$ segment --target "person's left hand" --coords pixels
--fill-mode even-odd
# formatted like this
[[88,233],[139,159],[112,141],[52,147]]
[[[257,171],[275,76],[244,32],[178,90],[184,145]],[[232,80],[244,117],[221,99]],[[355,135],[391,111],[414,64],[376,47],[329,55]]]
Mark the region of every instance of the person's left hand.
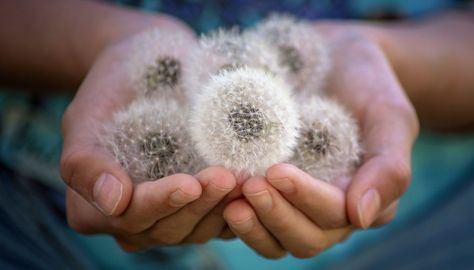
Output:
[[345,207],[345,196],[343,191],[337,187],[319,180],[314,179],[294,166],[287,164],[280,164],[274,166],[267,171],[267,178],[261,177],[254,177],[247,180],[241,188],[245,198],[234,201],[228,205],[224,212],[224,216],[232,231],[259,254],[268,258],[279,258],[286,255],[287,251],[296,257],[305,258],[314,256],[334,244],[343,240],[350,234],[352,227],[347,222]]
[[411,149],[418,132],[418,121],[415,113],[387,59],[379,45],[364,34],[347,25],[327,23],[318,27],[331,49],[332,69],[328,79],[327,94],[335,98],[349,109],[356,118],[361,130],[361,138],[364,151],[362,163],[352,177],[336,179],[332,185],[314,178],[294,166],[287,164],[278,164],[267,170],[266,177],[254,177],[244,183],[242,189],[245,199],[234,201],[224,210],[224,217],[234,233],[261,255],[271,258],[280,258],[288,252],[297,257],[311,257],[345,239],[354,228],[366,228],[387,223],[394,217],[399,198],[407,188],[410,180],[410,165]]

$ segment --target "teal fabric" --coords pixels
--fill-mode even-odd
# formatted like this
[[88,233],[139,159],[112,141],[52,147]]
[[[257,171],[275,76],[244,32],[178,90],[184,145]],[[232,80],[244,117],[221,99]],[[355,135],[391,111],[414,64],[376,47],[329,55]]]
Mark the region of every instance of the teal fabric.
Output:
[[213,270],[228,269],[225,261],[221,260],[212,249],[205,246],[190,245],[186,247],[163,247],[139,253],[127,253],[120,249],[113,239],[109,236],[104,235],[94,236],[82,236],[72,231],[68,231],[72,238],[86,254],[87,258],[93,261],[99,269],[122,270],[132,269],[137,270],[185,270],[189,269],[196,270]]
[[62,141],[60,130],[61,117],[72,97],[61,95],[43,97],[38,97],[28,93],[17,90],[5,89],[0,89],[0,163],[23,175],[32,177],[58,190],[64,190],[64,185],[60,177],[58,168]]

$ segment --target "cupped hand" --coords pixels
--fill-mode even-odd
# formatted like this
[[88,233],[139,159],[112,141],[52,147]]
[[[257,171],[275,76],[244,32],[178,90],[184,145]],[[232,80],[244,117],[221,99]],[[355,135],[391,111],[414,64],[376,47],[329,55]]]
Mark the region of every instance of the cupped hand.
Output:
[[[124,250],[133,251],[143,249],[158,245],[166,245],[184,243],[205,242],[211,238],[220,236],[226,227],[222,216],[223,206],[216,207],[237,184],[233,175],[225,169],[218,167],[207,168],[194,176],[182,174],[173,175],[151,182],[145,182],[134,186],[126,172],[104,148],[98,141],[98,135],[105,122],[110,121],[112,113],[128,105],[135,96],[131,89],[125,64],[131,49],[132,38],[124,38],[103,50],[93,65],[64,115],[62,128],[64,139],[63,151],[61,161],[61,174],[67,185],[67,211],[68,221],[72,228],[83,233],[107,233],[113,235]],[[195,46],[195,37],[189,34],[189,46]],[[227,232],[223,236],[233,236]]]
[[224,216],[232,231],[248,245],[261,255],[270,258],[280,258],[289,252],[294,256],[302,258],[312,257],[345,238],[350,234],[352,228],[346,221],[344,192],[334,186],[319,180],[315,180],[305,173],[290,164],[278,164],[268,170],[267,177],[254,177],[247,180],[241,189],[246,199],[236,200],[229,204],[224,211]]
[[415,113],[380,46],[364,32],[347,24],[325,23],[317,25],[317,29],[324,37],[331,51],[332,67],[326,87],[326,94],[340,101],[356,118],[360,127],[362,144],[364,151],[361,165],[352,176],[335,179],[332,185],[314,178],[290,164],[278,164],[268,170],[265,177],[250,178],[241,189],[246,199],[233,202],[225,209],[224,216],[233,232],[261,255],[271,258],[279,258],[288,252],[297,257],[311,257],[343,240],[356,228],[366,228],[387,223],[393,219],[399,198],[407,188],[410,180],[410,162],[411,150],[418,133],[418,121]]
[[419,131],[419,122],[415,111],[382,48],[382,44],[373,33],[373,27],[362,25],[324,23],[316,27],[328,41],[333,65],[329,78],[326,93],[339,101],[351,112],[358,122],[361,133],[361,142],[364,151],[361,164],[354,174],[348,180],[346,190],[347,212],[350,223],[359,228],[367,228],[373,225],[379,225],[387,223],[394,217],[398,201],[409,185],[411,176],[411,152]]

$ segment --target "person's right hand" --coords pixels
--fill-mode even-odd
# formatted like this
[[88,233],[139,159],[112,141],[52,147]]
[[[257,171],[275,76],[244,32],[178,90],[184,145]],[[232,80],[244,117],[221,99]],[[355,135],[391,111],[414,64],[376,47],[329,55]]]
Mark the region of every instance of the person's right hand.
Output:
[[[221,235],[227,226],[222,217],[223,205],[216,206],[236,185],[236,180],[230,172],[220,167],[207,168],[195,176],[180,174],[169,176],[156,181],[143,183],[133,186],[129,176],[99,142],[97,136],[101,126],[109,120],[115,111],[127,105],[134,98],[124,64],[131,49],[131,38],[124,38],[105,48],[96,60],[64,115],[62,128],[64,140],[61,162],[61,174],[67,185],[67,216],[70,226],[77,231],[86,234],[106,233],[113,235],[124,250],[129,251],[139,250],[159,245],[168,245],[186,242],[200,243]],[[161,27],[175,27],[177,31],[192,32],[179,23],[162,22]],[[195,46],[195,36],[189,33],[189,46]],[[223,237],[229,236],[233,234],[224,233]]]
[[235,234],[261,255],[271,258],[279,258],[288,252],[297,257],[312,257],[342,241],[355,229],[360,228],[364,229],[389,223],[394,218],[399,199],[409,185],[411,170],[411,150],[418,133],[419,126],[417,116],[386,56],[378,44],[363,32],[350,23],[332,21],[315,24],[315,30],[322,35],[331,51],[330,56],[332,66],[325,93],[345,106],[357,120],[361,133],[361,143],[364,151],[360,165],[352,175],[335,179],[331,184],[315,178],[296,167],[288,164],[278,164],[268,169],[265,177],[254,177],[243,184],[242,191],[246,199],[233,202],[225,209],[224,215]]

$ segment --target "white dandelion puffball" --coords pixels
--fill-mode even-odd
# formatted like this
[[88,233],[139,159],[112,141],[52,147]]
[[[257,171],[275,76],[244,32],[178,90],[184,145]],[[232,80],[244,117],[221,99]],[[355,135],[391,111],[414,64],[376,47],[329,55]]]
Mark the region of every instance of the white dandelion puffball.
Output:
[[278,53],[274,47],[270,45],[263,38],[256,36],[250,38],[246,38],[241,35],[238,29],[234,28],[229,30],[220,29],[207,35],[201,36],[199,44],[190,55],[189,76],[184,77],[186,89],[200,90],[205,83],[209,80],[211,76],[223,71],[231,70],[245,66],[264,69],[279,75],[286,74],[286,69],[278,62]]
[[300,135],[294,156],[289,162],[316,178],[329,182],[338,177],[349,176],[353,173],[360,160],[361,148],[359,141],[359,132],[358,127],[355,121],[351,116],[342,106],[335,102],[327,99],[312,97],[300,108],[301,118],[301,122]]
[[299,116],[288,85],[281,79],[273,74],[263,70],[245,67],[222,72],[212,77],[196,98],[191,116],[191,135],[196,144],[197,150],[204,158],[209,165],[221,165],[239,174],[249,176],[257,174],[263,174],[268,167],[276,163],[284,161],[290,158],[296,145],[299,125]]
[[138,96],[149,96],[153,95],[176,98],[180,100],[186,99],[182,81],[185,76],[188,56],[192,42],[188,36],[175,32],[157,29],[152,29],[137,35],[132,42],[132,52],[129,57],[128,64],[128,73],[130,77],[131,86]]
[[116,113],[111,124],[105,127],[105,131],[100,139],[103,145],[109,150],[130,176],[134,183],[139,183],[145,181],[155,180],[176,173],[187,173],[194,174],[204,167],[203,162],[198,156],[193,147],[190,136],[186,131],[187,118],[188,113],[173,100],[153,100],[141,98],[135,101],[125,110]]
[[284,15],[271,15],[257,26],[254,30],[250,30],[249,33],[255,35],[263,37],[269,41],[278,49],[279,63],[288,69],[288,79],[291,85],[297,89],[305,92],[314,93],[319,92],[324,85],[325,80],[330,69],[330,65],[328,48],[313,26],[307,21],[302,21],[290,16]]

